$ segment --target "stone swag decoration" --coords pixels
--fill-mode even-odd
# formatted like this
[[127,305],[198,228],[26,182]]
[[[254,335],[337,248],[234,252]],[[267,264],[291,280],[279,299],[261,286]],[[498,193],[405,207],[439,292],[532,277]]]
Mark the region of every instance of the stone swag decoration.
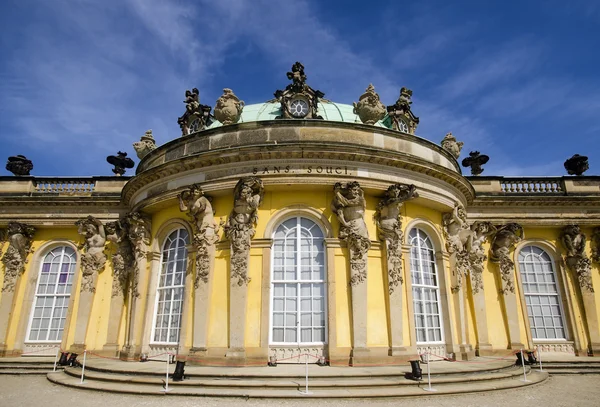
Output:
[[457,159],[459,158],[464,143],[456,140],[456,139],[450,131],[445,136],[441,143],[442,148],[449,152]]
[[199,288],[201,280],[204,284],[208,283],[210,269],[210,249],[219,239],[218,235],[219,225],[215,222],[213,209],[211,203],[212,198],[205,196],[202,189],[198,184],[194,184],[179,194],[178,197],[181,211],[187,211],[187,215],[193,220],[194,229],[193,242],[197,252],[196,257],[196,276],[194,284],[195,288]]
[[157,148],[155,140],[153,137],[152,130],[147,130],[143,136],[142,135],[140,141],[133,143],[133,147],[136,152],[137,156],[140,160]]
[[367,276],[367,254],[371,245],[366,224],[364,220],[364,215],[366,204],[363,191],[357,181],[347,183],[345,187],[339,182],[334,185],[334,196],[331,205],[332,212],[335,213],[340,224],[339,238],[347,242],[350,255],[350,264],[351,272],[350,285],[355,286],[365,281]]
[[75,224],[78,228],[78,233],[84,237],[85,241],[80,247],[82,251],[81,259],[82,277],[81,291],[95,292],[94,281],[94,276],[99,272],[103,270],[106,262],[106,257],[104,253],[104,249],[106,241],[106,236],[104,227],[102,222],[90,215],[86,218],[78,220]]
[[127,227],[125,222],[118,220],[119,221],[109,222],[105,225],[106,240],[114,247],[114,252],[111,257],[114,274],[112,288],[112,298],[121,295],[125,296],[128,286],[128,282],[130,274],[135,265],[135,261],[131,245],[127,235]]
[[199,97],[199,91],[196,87],[191,90],[186,90],[184,103],[186,104],[186,110],[182,116],[178,118],[178,123],[182,131],[182,137],[192,133],[206,129],[213,121],[210,112],[212,108],[211,106],[200,104]]
[[35,232],[35,228],[26,224],[15,222],[9,222],[7,227],[6,238],[8,242],[8,246],[2,258],[2,262],[4,265],[4,280],[2,292],[14,292],[17,279],[24,271],[24,267],[27,261],[27,257],[31,250],[32,239]]
[[318,90],[315,90],[306,84],[307,77],[304,72],[304,67],[300,62],[296,62],[291,68],[291,72],[287,72],[288,79],[293,81],[283,90],[278,90],[274,93],[275,99],[281,103],[281,115],[276,119],[324,119],[317,113],[319,100],[324,97],[324,93]]
[[413,92],[409,88],[402,87],[400,91],[400,96],[394,105],[387,106],[387,112],[390,119],[392,128],[395,130],[411,134],[415,134],[416,129],[419,122],[419,118],[415,116],[411,109],[412,100],[411,100]]
[[223,94],[217,101],[214,110],[214,115],[216,119],[224,125],[228,125],[236,123],[239,121],[244,105],[245,107],[244,101],[242,101],[235,95],[231,89],[225,88],[223,90]]
[[593,244],[592,249],[592,260],[595,262],[600,262],[600,227],[595,227],[592,233],[592,240]]
[[378,238],[386,243],[386,247],[388,270],[388,289],[390,296],[399,284],[403,284],[402,271],[402,244],[403,238],[401,212],[400,212],[404,202],[418,197],[415,185],[408,185],[398,183],[390,186],[385,193],[384,197],[378,203],[374,217],[378,232]]
[[365,92],[360,97],[358,103],[354,102],[353,104],[354,108],[353,112],[359,116],[362,123],[374,125],[386,115],[386,108],[380,100],[380,96],[376,93],[373,85],[370,83]]
[[248,274],[248,267],[250,244],[251,240],[255,233],[255,228],[258,218],[257,209],[262,202],[264,194],[264,188],[262,180],[257,177],[244,177],[239,180],[234,189],[234,206],[224,226],[224,230],[226,237],[230,240],[231,250],[231,280],[233,285],[235,278],[237,286],[247,285],[250,281]]
[[572,271],[576,273],[581,289],[592,293],[594,292],[591,275],[591,262],[585,253],[586,237],[581,231],[579,225],[568,225],[563,228],[560,238],[563,245],[566,250],[565,256],[567,265]]
[[491,250],[491,261],[498,263],[502,279],[504,283],[503,288],[499,291],[504,294],[515,293],[515,289],[513,276],[514,272],[514,263],[511,258],[510,253],[518,242],[522,240],[524,232],[522,226],[516,223],[509,223],[504,225],[498,226],[493,238]]

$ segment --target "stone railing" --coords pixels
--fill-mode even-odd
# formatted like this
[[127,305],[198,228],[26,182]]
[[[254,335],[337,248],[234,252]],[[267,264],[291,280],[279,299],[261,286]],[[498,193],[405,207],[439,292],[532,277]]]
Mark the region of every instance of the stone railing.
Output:
[[539,196],[550,195],[554,196],[567,195],[600,195],[600,177],[596,176],[574,177],[570,176],[556,177],[498,177],[491,176],[487,177],[467,177],[476,191],[476,195],[532,196]]
[[82,194],[92,193],[95,189],[96,183],[95,179],[75,178],[37,178],[33,180],[36,193],[59,193]]

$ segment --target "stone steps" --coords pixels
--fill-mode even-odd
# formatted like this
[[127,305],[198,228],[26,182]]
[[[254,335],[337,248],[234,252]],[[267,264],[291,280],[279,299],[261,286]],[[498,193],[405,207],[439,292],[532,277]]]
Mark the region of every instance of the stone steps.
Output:
[[[192,376],[181,382],[169,382],[168,395],[179,395],[221,397],[262,398],[338,398],[361,397],[367,398],[380,397],[398,397],[487,391],[520,387],[545,381],[549,375],[545,372],[529,372],[527,382],[522,381],[522,368],[510,367],[494,371],[472,372],[460,374],[446,374],[432,375],[432,388],[437,389],[435,393],[423,390],[428,387],[426,380],[419,382],[396,376],[384,377],[380,376],[370,377],[335,376],[326,378],[320,377],[309,377],[309,394],[303,394],[305,387],[305,377],[256,377],[240,375],[217,378],[210,378],[199,376]],[[86,369],[84,383],[80,382],[81,368],[67,368],[63,371],[48,374],[48,379],[54,383],[82,389],[137,394],[164,394],[164,377],[159,374],[136,375],[119,373],[107,373]]]
[[34,359],[30,359],[22,358],[17,361],[15,360],[4,360],[0,359],[0,375],[45,375],[52,371],[54,367],[54,358],[50,359],[42,359],[38,358]]
[[[554,375],[561,374],[567,375],[570,374],[600,374],[600,361],[572,362],[574,361],[551,361],[549,362],[542,362],[542,369]],[[538,364],[533,369],[539,369]]]

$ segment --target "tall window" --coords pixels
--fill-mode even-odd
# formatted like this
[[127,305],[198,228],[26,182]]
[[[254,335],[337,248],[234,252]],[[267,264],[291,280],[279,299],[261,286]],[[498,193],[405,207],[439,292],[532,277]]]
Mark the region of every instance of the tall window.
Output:
[[325,255],[324,250],[324,236],[322,230],[311,220],[300,217],[295,217],[285,221],[277,228],[274,236],[271,289],[272,312],[271,335],[271,342],[281,344],[314,343],[326,343]]
[[44,257],[39,274],[36,289],[34,304],[29,325],[27,340],[33,342],[60,342],[63,334],[76,263],[76,255],[74,250],[67,246],[54,248]]
[[157,291],[157,298],[154,322],[153,339],[154,343],[176,344],[179,340],[184,293],[185,276],[187,267],[187,251],[186,247],[189,243],[189,239],[188,232],[184,229],[178,229],[170,234],[165,241],[162,252],[161,269]]
[[519,265],[531,331],[533,339],[566,339],[564,320],[552,259],[544,250],[535,246],[526,246],[519,253]]
[[417,342],[424,343],[429,343],[442,342],[442,334],[439,285],[438,276],[435,263],[435,255],[431,241],[427,234],[421,230],[414,228],[410,231],[409,237],[411,248],[410,265],[413,294],[414,313]]

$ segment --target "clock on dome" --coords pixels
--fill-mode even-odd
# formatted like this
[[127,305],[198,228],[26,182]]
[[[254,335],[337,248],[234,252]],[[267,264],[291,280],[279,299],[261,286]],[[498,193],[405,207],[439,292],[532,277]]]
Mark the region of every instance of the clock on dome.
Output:
[[291,101],[290,106],[290,113],[295,117],[300,118],[304,117],[308,114],[309,110],[309,106],[307,101],[303,99],[295,99]]

